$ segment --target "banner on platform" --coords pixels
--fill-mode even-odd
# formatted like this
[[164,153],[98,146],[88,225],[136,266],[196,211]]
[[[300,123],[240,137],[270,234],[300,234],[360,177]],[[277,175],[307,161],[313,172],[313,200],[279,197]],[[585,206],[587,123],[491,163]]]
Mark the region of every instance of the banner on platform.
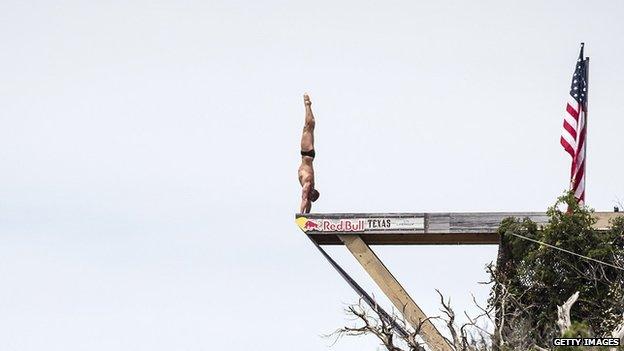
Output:
[[384,231],[392,232],[403,231],[424,230],[424,217],[383,217],[351,218],[309,218],[302,216],[296,219],[297,225],[305,232],[386,232]]

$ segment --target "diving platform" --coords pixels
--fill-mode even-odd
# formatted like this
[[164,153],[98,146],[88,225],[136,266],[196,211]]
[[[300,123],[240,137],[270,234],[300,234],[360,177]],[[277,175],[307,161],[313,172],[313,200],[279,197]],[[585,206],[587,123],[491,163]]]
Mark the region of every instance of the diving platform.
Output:
[[[500,241],[498,230],[502,219],[513,217],[520,219],[529,218],[539,226],[548,223],[548,215],[544,212],[492,212],[450,213],[319,213],[295,214],[295,220],[297,225],[308,237],[314,241],[317,247],[333,265],[337,266],[319,245],[344,245],[406,320],[418,333],[431,351],[451,351],[455,348],[441,333],[369,246],[371,245],[498,245]],[[596,221],[594,228],[600,230],[607,230],[611,219],[624,215],[620,212],[593,212]],[[343,276],[362,297],[361,287],[354,287],[353,281],[341,268],[337,268]]]
[[[513,217],[521,219],[528,218],[537,224],[542,225],[548,223],[548,215],[544,212],[460,212],[456,213],[320,213],[296,214],[296,222],[302,231],[320,245],[344,245],[339,236],[358,234],[367,245],[499,245],[498,229],[502,220],[508,217]],[[597,221],[595,228],[601,230],[607,230],[610,219],[620,216],[624,216],[624,212],[594,212]]]

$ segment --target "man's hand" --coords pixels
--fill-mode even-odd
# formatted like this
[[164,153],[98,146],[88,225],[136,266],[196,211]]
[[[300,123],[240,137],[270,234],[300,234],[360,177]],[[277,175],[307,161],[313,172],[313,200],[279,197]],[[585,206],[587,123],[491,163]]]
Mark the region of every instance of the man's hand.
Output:
[[309,96],[306,92],[303,97],[304,97],[304,102],[305,106],[309,106],[311,105],[311,101]]

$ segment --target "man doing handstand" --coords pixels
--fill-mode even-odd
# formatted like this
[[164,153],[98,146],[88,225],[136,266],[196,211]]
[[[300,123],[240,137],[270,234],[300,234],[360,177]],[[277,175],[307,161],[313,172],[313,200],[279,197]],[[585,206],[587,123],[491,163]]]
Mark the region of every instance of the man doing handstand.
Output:
[[311,203],[315,201],[319,198],[320,194],[315,188],[313,162],[315,156],[314,143],[314,136],[315,120],[311,108],[311,102],[308,95],[304,93],[305,115],[305,121],[301,141],[301,154],[302,160],[298,172],[299,181],[302,187],[302,198],[300,210],[300,213],[309,213],[311,209]]

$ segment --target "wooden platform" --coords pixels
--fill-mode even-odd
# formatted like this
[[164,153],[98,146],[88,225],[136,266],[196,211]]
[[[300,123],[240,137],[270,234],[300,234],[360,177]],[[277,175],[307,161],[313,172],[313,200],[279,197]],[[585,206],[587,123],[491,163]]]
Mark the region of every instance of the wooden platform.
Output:
[[[338,235],[358,234],[368,245],[444,245],[462,244],[495,245],[500,241],[497,232],[500,222],[506,217],[529,218],[539,224],[547,223],[548,218],[545,212],[479,212],[475,213],[368,213],[296,214],[296,222],[303,231],[321,245],[343,245]],[[596,229],[606,229],[611,218],[624,215],[622,212],[595,212],[598,221],[596,225]]]

